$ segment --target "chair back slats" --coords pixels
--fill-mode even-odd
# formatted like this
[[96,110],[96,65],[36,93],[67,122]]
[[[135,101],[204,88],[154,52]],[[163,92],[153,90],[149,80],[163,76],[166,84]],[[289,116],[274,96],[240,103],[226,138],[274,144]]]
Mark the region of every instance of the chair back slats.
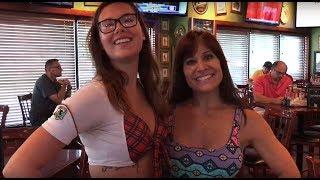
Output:
[[251,107],[253,106],[254,102],[254,100],[252,90],[250,90],[250,88],[249,84],[244,84],[246,85],[236,85],[237,89],[237,92],[242,101],[247,104]]
[[311,156],[307,156],[305,157],[308,169],[308,178],[320,178],[320,159],[315,158]]
[[7,115],[9,111],[9,106],[7,105],[0,105],[0,114],[2,114],[1,117],[1,128],[5,128],[5,126]]
[[289,150],[291,138],[295,129],[296,123],[296,116],[294,113],[286,114],[271,114],[268,108],[267,108],[265,112],[265,118],[268,123],[273,131],[273,132],[276,137],[283,145],[285,147]]
[[297,85],[298,88],[306,88],[307,82],[307,81],[303,79],[300,79],[296,80],[292,83],[295,85]]
[[30,120],[30,116],[29,115],[31,107],[32,93],[28,93],[30,94],[20,95],[17,96],[18,98],[21,110],[23,119],[23,126],[27,126],[27,121]]

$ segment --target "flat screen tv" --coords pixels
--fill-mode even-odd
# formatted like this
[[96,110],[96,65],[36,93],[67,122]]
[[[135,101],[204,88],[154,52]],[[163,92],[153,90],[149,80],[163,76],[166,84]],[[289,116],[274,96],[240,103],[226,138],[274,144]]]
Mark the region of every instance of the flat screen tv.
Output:
[[320,27],[320,2],[297,2],[296,9],[296,27]]
[[246,17],[246,21],[254,22],[272,25],[279,25],[282,8],[282,2],[248,2],[247,6]]
[[153,14],[158,14],[177,15],[181,15],[185,16],[187,12],[187,2],[139,2],[137,3],[136,3],[140,11],[144,13]]

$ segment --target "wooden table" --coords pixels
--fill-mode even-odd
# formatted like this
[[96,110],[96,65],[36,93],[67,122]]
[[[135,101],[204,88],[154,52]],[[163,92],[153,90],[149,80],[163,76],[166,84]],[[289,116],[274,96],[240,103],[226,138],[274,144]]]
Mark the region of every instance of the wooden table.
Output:
[[[13,154],[22,144],[38,127],[21,127],[17,128],[3,128],[2,131],[2,138],[1,136],[2,141],[3,157],[2,155],[4,162],[3,164],[5,165],[9,159]],[[80,158],[82,150],[78,149],[62,149],[53,160],[44,167],[41,171],[45,177],[51,177],[58,173],[58,172],[62,171],[70,166],[74,163]]]
[[[306,106],[298,106],[284,107],[280,105],[272,104],[256,104],[260,107],[268,108],[269,112],[275,114],[280,114],[284,112],[284,111],[288,111],[295,114],[297,119],[296,132],[299,135],[303,135],[304,133],[304,129],[305,115],[309,112],[315,111],[319,112],[320,110],[320,108],[310,108]],[[296,160],[297,165],[300,171],[302,170],[303,160],[303,153],[297,153]],[[299,152],[303,152],[303,146],[297,146],[297,151]]]
[[51,161],[45,167],[41,169],[41,171],[45,178],[46,177],[51,177],[63,170],[69,166],[70,166],[78,160],[80,159],[81,154],[81,150],[75,149],[62,149],[56,157]]

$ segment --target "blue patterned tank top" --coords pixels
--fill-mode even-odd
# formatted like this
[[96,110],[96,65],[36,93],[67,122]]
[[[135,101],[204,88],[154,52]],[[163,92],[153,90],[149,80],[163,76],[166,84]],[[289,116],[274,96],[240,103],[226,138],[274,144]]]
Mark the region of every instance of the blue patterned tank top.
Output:
[[174,141],[169,141],[166,143],[171,163],[171,176],[177,178],[184,178],[188,177],[197,178],[211,178],[215,177],[222,178],[227,178],[234,177],[239,171],[242,165],[243,152],[240,146],[239,140],[239,136],[240,122],[243,116],[241,109],[236,109],[234,114],[233,125],[231,133],[226,145],[217,149],[206,149],[202,148],[190,147],[180,144]]

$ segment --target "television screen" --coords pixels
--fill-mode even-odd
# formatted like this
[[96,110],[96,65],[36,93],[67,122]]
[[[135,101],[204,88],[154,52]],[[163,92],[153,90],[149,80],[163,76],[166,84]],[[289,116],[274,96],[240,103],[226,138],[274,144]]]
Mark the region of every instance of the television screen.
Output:
[[140,3],[136,3],[140,11],[144,13],[157,14],[163,14],[182,15],[186,15],[187,11],[187,2],[138,2]]
[[73,2],[37,2],[40,4],[44,4],[53,6],[58,7],[73,8]]
[[320,27],[320,2],[297,2],[296,9],[296,27]]
[[281,12],[282,8],[282,2],[248,2],[246,14],[246,21],[249,21],[263,23],[275,25],[279,25],[280,21]]

